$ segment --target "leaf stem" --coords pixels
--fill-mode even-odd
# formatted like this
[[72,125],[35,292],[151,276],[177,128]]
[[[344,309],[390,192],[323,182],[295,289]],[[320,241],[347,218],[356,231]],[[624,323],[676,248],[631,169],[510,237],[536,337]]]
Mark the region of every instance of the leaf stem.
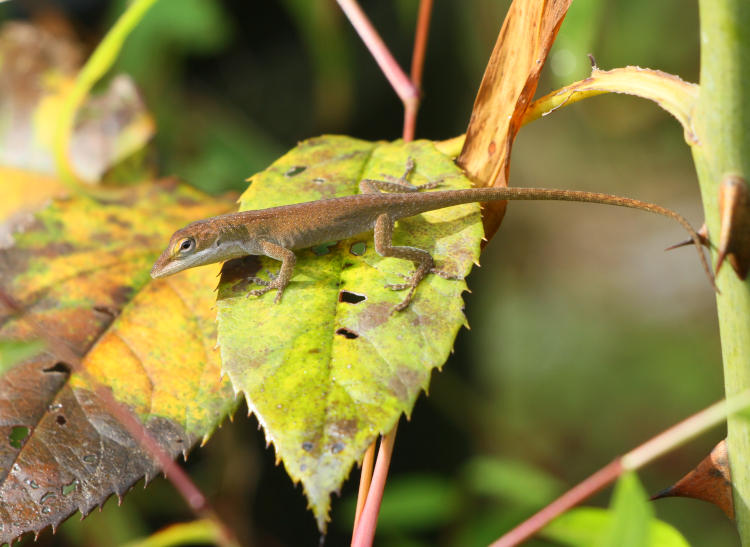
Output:
[[370,547],[373,543],[377,522],[378,515],[380,507],[395,440],[398,423],[388,434],[382,438],[371,484],[360,520],[354,531],[352,541],[352,547]]
[[402,137],[404,141],[408,142],[414,139],[416,127],[417,114],[420,103],[422,76],[431,16],[433,0],[421,0],[420,2],[415,34],[414,44],[410,76],[411,82],[417,93],[417,98],[413,101],[405,102],[404,123]]
[[353,530],[356,530],[365,504],[372,480],[374,457],[377,442],[377,438],[370,445],[365,453],[362,463],[360,477],[360,481]]
[[398,63],[390,52],[380,36],[355,0],[337,0],[338,3],[381,69],[396,93],[403,103],[406,109],[415,108],[413,104],[419,101],[419,94],[416,87],[401,68]]

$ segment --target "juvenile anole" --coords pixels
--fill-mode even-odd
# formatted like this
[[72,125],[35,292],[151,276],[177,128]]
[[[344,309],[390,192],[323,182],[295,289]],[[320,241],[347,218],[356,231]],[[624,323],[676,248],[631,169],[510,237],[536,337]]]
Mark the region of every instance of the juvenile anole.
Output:
[[156,262],[151,272],[153,278],[163,277],[193,267],[250,255],[264,255],[282,262],[279,272],[270,282],[254,277],[248,279],[264,287],[250,291],[251,295],[259,296],[273,289],[277,290],[275,302],[279,302],[292,276],[296,260],[294,251],[372,231],[374,235],[375,250],[383,257],[395,257],[412,261],[417,268],[406,283],[387,286],[395,290],[409,289],[407,296],[393,311],[401,311],[408,306],[418,285],[428,272],[448,278],[452,277],[435,268],[434,260],[428,252],[414,247],[392,245],[393,228],[397,220],[430,211],[465,203],[501,200],[553,200],[598,203],[634,208],[656,213],[676,220],[687,230],[696,246],[703,266],[712,284],[713,276],[702,250],[699,236],[685,218],[670,209],[638,200],[600,193],[538,188],[492,187],[417,193],[423,189],[435,188],[440,181],[415,186],[406,181],[415,165],[410,157],[403,175],[397,179],[381,180],[363,179],[359,186],[362,194],[222,215],[191,223],[173,234],[167,247]]

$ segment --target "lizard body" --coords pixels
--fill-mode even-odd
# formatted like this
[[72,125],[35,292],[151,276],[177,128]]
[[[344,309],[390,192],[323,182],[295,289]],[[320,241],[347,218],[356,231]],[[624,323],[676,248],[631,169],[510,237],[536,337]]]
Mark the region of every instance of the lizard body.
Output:
[[407,307],[419,282],[429,272],[449,277],[435,268],[431,254],[418,248],[392,245],[392,230],[397,220],[429,211],[466,203],[502,200],[545,200],[580,201],[621,206],[645,210],[675,219],[688,231],[698,250],[702,264],[713,284],[713,278],[701,248],[699,235],[682,216],[668,209],[649,203],[608,194],[590,192],[535,188],[491,187],[417,193],[422,189],[435,187],[440,183],[429,183],[419,186],[410,185],[406,180],[413,167],[411,159],[402,178],[385,181],[365,179],[360,182],[361,194],[249,211],[226,214],[192,223],[174,233],[168,246],[156,262],[150,275],[155,278],[166,276],[192,267],[250,255],[265,255],[282,262],[279,274],[270,282],[253,277],[252,281],[265,286],[249,293],[259,295],[277,288],[275,301],[279,302],[284,289],[290,281],[296,259],[293,251],[374,231],[375,250],[381,255],[411,260],[418,267],[406,283],[389,286],[397,290],[409,288],[409,294],[393,311],[399,311]]

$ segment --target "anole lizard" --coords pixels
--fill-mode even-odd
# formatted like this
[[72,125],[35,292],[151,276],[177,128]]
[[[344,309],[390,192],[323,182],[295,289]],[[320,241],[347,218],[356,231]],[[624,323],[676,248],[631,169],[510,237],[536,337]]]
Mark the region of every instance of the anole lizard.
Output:
[[491,187],[416,193],[420,190],[436,187],[440,181],[415,186],[406,181],[415,165],[410,157],[404,174],[398,179],[380,180],[364,179],[359,184],[362,194],[222,215],[191,223],[173,234],[168,245],[153,267],[151,277],[159,278],[193,267],[250,255],[264,255],[282,262],[279,272],[270,282],[254,277],[249,279],[264,287],[250,291],[251,295],[259,296],[273,289],[278,290],[274,302],[279,303],[283,292],[291,279],[296,260],[294,251],[372,231],[376,250],[382,256],[411,260],[417,268],[406,283],[388,286],[395,290],[409,289],[408,296],[393,309],[400,312],[408,306],[419,283],[430,272],[446,277],[450,276],[436,269],[431,255],[426,251],[413,247],[391,245],[394,224],[397,220],[425,212],[465,203],[501,200],[553,200],[587,202],[635,208],[659,214],[676,220],[687,230],[696,246],[703,266],[712,284],[713,276],[702,250],[699,236],[685,218],[672,210],[642,201],[608,194],[580,191],[535,188]]

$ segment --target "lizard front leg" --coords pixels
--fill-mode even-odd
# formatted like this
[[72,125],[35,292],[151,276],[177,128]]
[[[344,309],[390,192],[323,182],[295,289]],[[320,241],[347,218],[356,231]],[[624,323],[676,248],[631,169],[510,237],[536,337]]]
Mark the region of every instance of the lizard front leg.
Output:
[[409,289],[409,293],[403,301],[393,308],[393,312],[402,311],[408,306],[418,285],[428,272],[434,271],[434,262],[432,257],[428,252],[414,247],[404,246],[392,246],[392,240],[394,221],[388,214],[384,213],[377,217],[374,228],[374,238],[375,250],[383,257],[394,257],[412,261],[417,268],[407,282],[402,284],[391,284],[386,286],[394,290]]
[[293,251],[269,241],[260,241],[260,248],[264,255],[277,260],[281,261],[281,266],[278,274],[269,282],[255,277],[249,278],[249,280],[265,286],[263,288],[251,290],[249,294],[255,296],[260,296],[273,289],[278,290],[273,303],[279,303],[283,292],[291,278],[296,261],[296,257]]

